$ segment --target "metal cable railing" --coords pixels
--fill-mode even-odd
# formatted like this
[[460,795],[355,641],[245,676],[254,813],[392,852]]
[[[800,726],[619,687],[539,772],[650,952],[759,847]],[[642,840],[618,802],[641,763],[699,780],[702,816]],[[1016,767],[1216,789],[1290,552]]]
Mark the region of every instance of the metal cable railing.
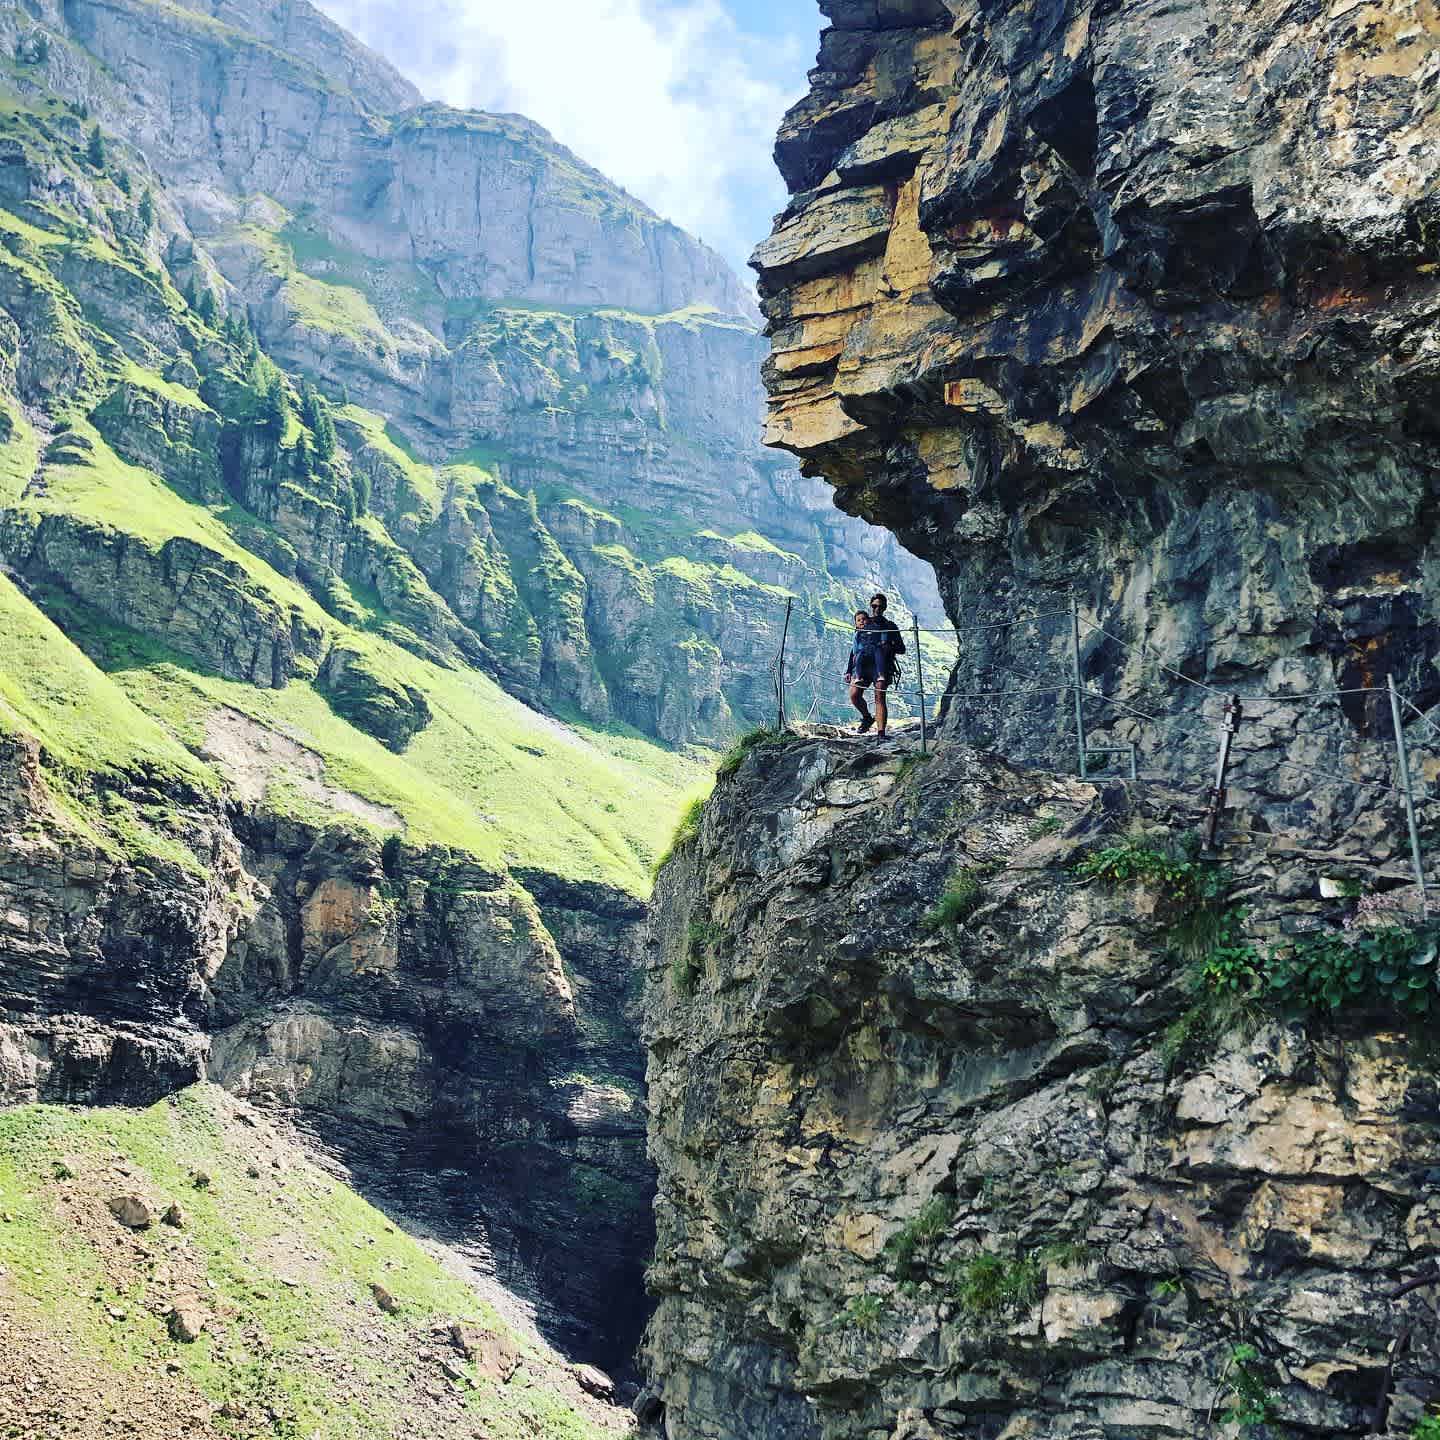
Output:
[[[1390,705],[1398,774],[1385,780],[1362,778],[1317,764],[1266,757],[1269,766],[1369,793],[1399,796],[1404,804],[1410,836],[1413,868],[1423,905],[1427,887],[1414,807],[1435,802],[1436,796],[1413,785],[1402,707],[1412,713],[1439,742],[1440,726],[1388,679],[1386,685],[1347,686],[1288,694],[1231,692],[1172,665],[1148,640],[1126,640],[1086,615],[1073,601],[1069,608],[965,627],[963,635],[1000,633],[1063,618],[1070,620],[1069,676],[1052,684],[1043,669],[1022,669],[979,654],[967,655],[961,632],[957,627],[921,627],[916,619],[901,633],[913,642],[914,681],[883,687],[887,702],[919,714],[921,751],[928,750],[931,726],[930,705],[938,705],[937,716],[950,706],[1004,706],[1045,696],[1072,696],[1074,711],[1073,739],[1079,778],[1088,778],[1094,760],[1118,755],[1128,759],[1131,778],[1138,778],[1139,746],[1133,738],[1120,745],[1093,745],[1086,719],[1087,704],[1098,703],[1135,724],[1196,733],[1204,727],[1220,738],[1214,782],[1206,789],[1208,838],[1213,846],[1232,768],[1238,772],[1255,753],[1237,749],[1235,742],[1244,719],[1254,720],[1256,707],[1300,707],[1296,728],[1323,706],[1351,697],[1387,695]],[[1098,637],[1141,661],[1142,700],[1154,708],[1144,709],[1127,699],[1092,687],[1084,678],[1082,636]],[[954,636],[958,648],[951,679],[939,689],[926,689],[922,634]],[[1160,713],[1166,697],[1152,694],[1162,675],[1201,692],[1204,698],[1190,715]],[[787,725],[787,655],[791,605],[788,601],[780,648],[771,667],[781,729]],[[792,683],[811,681],[821,661],[817,654],[808,658]],[[1211,698],[1223,703],[1221,716],[1209,718],[1202,711]],[[822,701],[813,687],[806,720],[815,717]],[[1021,685],[987,685],[985,679],[1004,676],[1025,682]],[[1057,657],[1049,644],[1040,653],[1042,662],[1053,665]],[[967,664],[979,683],[958,680]],[[1146,661],[1159,673],[1150,680],[1143,679]]]

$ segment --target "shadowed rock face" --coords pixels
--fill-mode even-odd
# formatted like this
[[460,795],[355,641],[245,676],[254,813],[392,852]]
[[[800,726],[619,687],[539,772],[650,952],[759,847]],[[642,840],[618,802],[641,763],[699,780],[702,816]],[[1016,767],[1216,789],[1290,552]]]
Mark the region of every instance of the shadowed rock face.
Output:
[[[659,1171],[654,1315],[644,1353],[670,1440],[1191,1440],[1235,1434],[1220,1418],[1239,1400],[1235,1345],[1248,1344],[1276,1437],[1367,1435],[1381,1395],[1396,1440],[1440,1392],[1431,1298],[1389,1299],[1399,1278],[1422,1274],[1440,1252],[1436,1072],[1415,1062],[1394,1017],[1350,1005],[1337,1029],[1275,1018],[1174,1055],[1164,1033],[1191,1002],[1173,937],[1174,900],[1148,884],[1080,883],[1075,861],[1138,824],[1172,837],[1193,823],[1185,794],[1156,784],[1096,786],[1019,772],[952,741],[923,763],[846,738],[806,736],[756,750],[710,800],[698,839],[665,869],[657,891],[646,997],[652,1151]],[[1249,908],[1245,934],[1260,945],[1336,920],[1356,902],[1314,899],[1315,860],[1253,842],[1229,857]],[[975,884],[953,927],[926,918],[958,873]],[[1388,1342],[1409,1327],[1413,1342],[1387,1380]]]
[[[1425,707],[1437,700],[1434,481],[1439,446],[1440,136],[1432,100],[1440,14],[1432,0],[1321,6],[1002,0],[833,1],[810,94],[786,117],[775,153],[795,196],[755,258],[771,337],[769,438],[833,484],[840,507],[887,526],[940,569],[951,614],[970,624],[1053,609],[1074,586],[1083,607],[1123,641],[1149,641],[1164,662],[1222,687],[1292,691],[1373,684],[1391,670]],[[1090,634],[1084,663],[1095,687],[1175,710],[1192,709],[1199,692]],[[1374,713],[1361,701],[1297,732],[1301,759],[1337,761],[1374,734]],[[963,681],[982,680],[985,661],[1036,671],[1064,647],[1006,633],[973,635]],[[1142,730],[1110,711],[1093,720],[1116,739],[1138,738],[1145,761],[1191,771],[1198,752],[1179,734]],[[1045,751],[1033,719],[970,715],[1011,753]],[[1294,798],[1308,781],[1275,779],[1275,798]]]
[[640,902],[610,888],[528,871],[524,884],[459,855],[308,826],[197,794],[168,794],[183,838],[207,869],[163,863],[137,868],[61,828],[31,740],[0,740],[0,844],[0,1103],[148,1104],[202,1078],[294,1115],[343,1163],[357,1186],[401,1221],[454,1244],[531,1306],[542,1328],[579,1357],[624,1372],[646,1316],[639,1271],[650,1251],[653,1174],[644,1155],[641,1055],[636,1040]]

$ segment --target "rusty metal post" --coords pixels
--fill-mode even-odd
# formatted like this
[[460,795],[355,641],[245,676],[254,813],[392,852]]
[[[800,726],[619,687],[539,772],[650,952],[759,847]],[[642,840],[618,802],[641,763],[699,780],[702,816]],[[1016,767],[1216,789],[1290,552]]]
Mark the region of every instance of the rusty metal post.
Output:
[[1243,716],[1242,704],[1239,696],[1233,694],[1227,701],[1221,723],[1220,742],[1215,781],[1209,792],[1206,822],[1205,849],[1213,851],[1216,847],[1216,838],[1226,799],[1226,779],[1233,740]]

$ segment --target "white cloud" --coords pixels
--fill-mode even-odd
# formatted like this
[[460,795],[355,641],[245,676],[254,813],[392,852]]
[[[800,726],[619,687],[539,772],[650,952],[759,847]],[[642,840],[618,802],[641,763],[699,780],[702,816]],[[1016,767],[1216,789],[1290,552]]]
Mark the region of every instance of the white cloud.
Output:
[[402,69],[430,97],[458,105],[525,114],[656,210],[725,252],[738,266],[767,230],[769,214],[784,198],[770,157],[776,125],[786,106],[802,91],[814,30],[807,19],[790,40],[761,40],[743,33],[719,0],[431,0],[418,20],[413,0],[319,0],[321,7]]

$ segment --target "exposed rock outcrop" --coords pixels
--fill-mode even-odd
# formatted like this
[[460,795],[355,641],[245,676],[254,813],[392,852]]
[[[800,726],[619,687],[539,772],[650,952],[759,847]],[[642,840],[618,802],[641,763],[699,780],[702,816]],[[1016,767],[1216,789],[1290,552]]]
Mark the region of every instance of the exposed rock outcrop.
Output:
[[[1410,1433],[1426,1402],[1440,1399],[1431,1287],[1394,1302],[1388,1293],[1439,1256],[1437,1073],[1416,1061],[1396,1014],[1352,1000],[1338,1026],[1286,1022],[1273,1012],[1177,1057],[1171,1025],[1195,1001],[1173,926],[1183,908],[1163,885],[1083,879],[1075,862],[1140,825],[1163,847],[1195,823],[1186,797],[1154,785],[1094,785],[1022,773],[952,742],[927,761],[845,739],[801,738],[755,750],[708,804],[698,839],[667,866],[659,886],[646,1004],[652,1148],[660,1176],[648,1365],[672,1440],[863,1440],[1230,1436],[1241,1414],[1278,1436]],[[1357,902],[1313,899],[1324,862],[1250,842],[1228,854],[1251,943],[1264,947],[1339,921]],[[1433,948],[1421,981],[1437,988]]]
[[[855,1440],[1411,1435],[1437,1396],[1433,1284],[1391,1296],[1435,1267],[1436,1078],[1396,1010],[1367,990],[1368,957],[1392,943],[1402,963],[1377,975],[1435,996],[1434,947],[1410,939],[1403,820],[1394,794],[1387,671],[1423,712],[1440,697],[1435,590],[1440,308],[1434,92],[1440,14],[1428,0],[1324,6],[919,0],[830,0],[812,90],[783,123],[776,154],[794,197],[755,257],[771,342],[769,438],[833,485],[841,508],[887,526],[936,566],[963,648],[931,761],[811,737],[752,752],[661,880],[647,995],[652,1150],[661,1171],[647,1406],[673,1440],[776,1436]],[[1079,600],[1084,685],[1091,743],[1135,745],[1150,782],[1099,789],[1039,772],[1076,770],[1068,600]],[[1213,762],[1220,692],[1247,696],[1231,777],[1224,867],[1184,859]],[[1216,889],[1209,934],[1183,929],[1190,884]],[[1130,880],[1087,880],[1078,862],[1108,844]],[[1159,869],[1126,872],[1138,842]]]
[[[444,1233],[532,1305],[550,1335],[609,1368],[624,1368],[645,1316],[638,1272],[649,1252],[651,1176],[645,1159],[636,1020],[627,1010],[637,975],[639,901],[603,886],[572,884],[535,871],[530,886],[446,852],[388,845],[337,826],[330,831],[220,805],[201,793],[164,795],[171,834],[208,862],[136,864],[69,827],[42,775],[33,741],[0,740],[0,942],[0,1105],[45,1101],[147,1104],[205,1077],[236,1093],[292,1112],[342,1156],[359,1184],[397,1214]],[[158,803],[131,788],[127,804]]]
[[[1440,17],[1430,0],[1326,6],[905,0],[833,0],[810,95],[784,121],[776,154],[795,197],[755,256],[771,336],[769,437],[833,483],[841,507],[887,526],[938,567],[951,615],[972,625],[1055,609],[1073,586],[1087,614],[1142,655],[1086,630],[1084,672],[1095,688],[1172,712],[1194,709],[1201,694],[1152,660],[1227,688],[1292,693],[1377,684],[1389,670],[1423,707],[1437,700],[1434,478],[1440,285],[1436,246],[1440,136],[1431,102]],[[995,665],[1035,672],[1062,658],[1062,639],[996,630],[968,637],[962,688],[997,688]],[[1361,699],[1294,729],[1298,759],[1348,762],[1375,736],[1375,706]],[[968,724],[1012,754],[1049,752],[1060,695],[1027,711],[967,709]],[[1192,770],[1203,738],[1096,707],[1093,723],[1113,740],[1137,739],[1146,763]],[[1297,799],[1311,783],[1298,771],[1258,779],[1276,798]]]

